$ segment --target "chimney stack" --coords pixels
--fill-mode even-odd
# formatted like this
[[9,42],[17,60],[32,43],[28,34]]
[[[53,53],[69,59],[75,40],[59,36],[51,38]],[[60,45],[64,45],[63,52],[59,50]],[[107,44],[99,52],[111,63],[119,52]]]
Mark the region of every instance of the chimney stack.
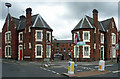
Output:
[[100,42],[99,37],[99,32],[98,19],[98,12],[95,8],[93,11],[93,24],[96,29],[95,28],[96,32],[95,36],[96,40],[95,41],[96,45],[95,54],[95,58],[99,60],[100,56],[99,47],[99,40]]
[[30,26],[31,24],[31,16],[32,12],[31,14],[32,10],[31,8],[27,8],[26,11],[26,18],[27,26]]

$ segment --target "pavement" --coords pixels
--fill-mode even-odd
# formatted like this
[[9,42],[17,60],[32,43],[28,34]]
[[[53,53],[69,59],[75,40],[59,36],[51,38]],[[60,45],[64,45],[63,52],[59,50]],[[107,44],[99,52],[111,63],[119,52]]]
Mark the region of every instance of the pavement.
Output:
[[73,74],[65,73],[62,74],[69,77],[86,77],[95,75],[99,75],[109,73],[109,71],[102,71],[94,70],[96,71],[92,71],[82,72],[77,72]]

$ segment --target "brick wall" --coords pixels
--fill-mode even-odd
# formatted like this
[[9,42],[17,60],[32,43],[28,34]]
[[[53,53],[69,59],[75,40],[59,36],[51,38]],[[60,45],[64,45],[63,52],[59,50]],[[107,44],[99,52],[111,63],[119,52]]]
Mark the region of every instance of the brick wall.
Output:
[[[9,17],[9,31],[11,31],[11,43],[10,43],[7,45],[11,45],[11,58],[13,59],[17,59],[17,33],[16,28],[12,21],[10,15]],[[2,29],[2,57],[5,58],[5,46],[8,44],[5,44],[5,32],[7,32],[7,20],[6,20],[4,25]]]

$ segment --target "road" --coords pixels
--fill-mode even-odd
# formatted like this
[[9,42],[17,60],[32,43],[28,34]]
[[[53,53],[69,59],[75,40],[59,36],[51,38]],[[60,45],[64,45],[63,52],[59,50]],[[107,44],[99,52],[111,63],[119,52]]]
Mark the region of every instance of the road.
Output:
[[35,67],[26,65],[28,66],[25,66],[16,64],[4,63],[2,65],[2,77],[64,77],[64,76],[52,70],[41,67]]
[[[68,69],[68,67],[67,69],[68,63],[66,62],[60,61],[53,64],[57,64],[56,65],[46,68],[45,68],[39,65],[42,63],[28,62],[19,62],[21,63],[13,62],[15,63],[11,62],[3,62],[2,65],[2,76],[5,77],[67,77],[61,74],[63,73],[67,73]],[[106,64],[105,70],[110,72],[106,74],[105,74],[90,76],[91,77],[116,77],[120,76],[119,73],[120,75],[120,70],[118,70],[118,68],[120,65],[120,64],[114,63],[108,63],[110,64]],[[98,70],[98,65],[93,65],[88,64],[84,65],[78,65],[76,69],[77,72],[84,72]]]

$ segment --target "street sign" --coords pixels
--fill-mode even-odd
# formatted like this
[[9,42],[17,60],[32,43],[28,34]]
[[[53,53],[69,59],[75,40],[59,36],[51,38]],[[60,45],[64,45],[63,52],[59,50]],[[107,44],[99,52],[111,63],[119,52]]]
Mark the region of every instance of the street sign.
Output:
[[81,41],[79,42],[77,42],[77,46],[82,46],[86,44],[85,42]]
[[51,42],[49,41],[48,40],[47,45],[51,45]]

